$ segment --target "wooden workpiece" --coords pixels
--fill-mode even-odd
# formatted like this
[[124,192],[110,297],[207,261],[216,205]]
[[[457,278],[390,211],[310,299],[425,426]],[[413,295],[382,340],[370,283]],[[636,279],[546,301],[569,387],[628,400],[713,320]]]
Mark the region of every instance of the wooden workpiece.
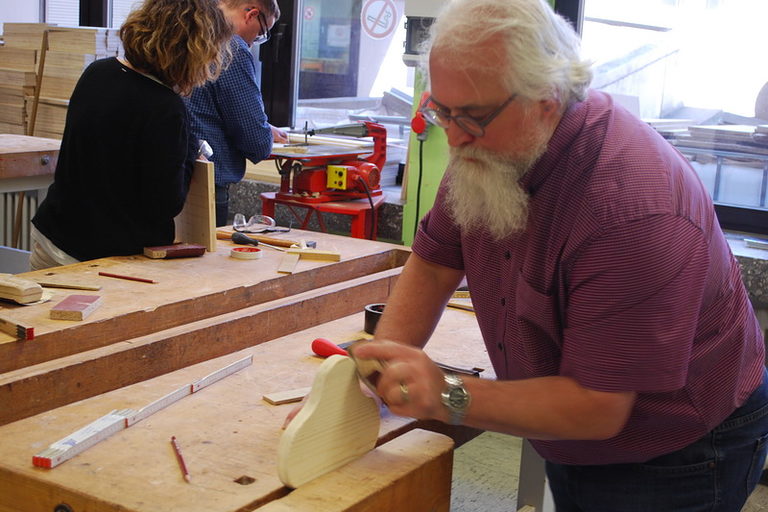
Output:
[[347,356],[332,355],[323,362],[316,374],[310,394],[300,411],[285,429],[280,439],[278,451],[278,473],[282,482],[292,488],[297,488],[320,476],[360,457],[375,447],[380,427],[380,413],[378,405],[372,397],[363,394],[357,376],[355,362]]
[[[277,453],[283,420],[294,405],[273,406],[261,399],[264,394],[311,385],[323,360],[311,354],[311,340],[322,336],[338,342],[359,338],[364,320],[362,311],[233,353],[193,365],[0,427],[0,509],[24,512],[49,512],[62,502],[75,510],[158,512],[178,510],[216,512],[250,510],[277,512],[292,510],[427,510],[448,511],[452,453],[450,440],[438,434],[413,429],[432,425],[394,416],[383,408],[378,447],[367,455],[291,492],[278,480]],[[139,408],[184,385],[251,354],[254,364],[114,435],[50,471],[32,467],[31,457],[42,449],[114,409]],[[451,365],[486,367],[485,377],[494,377],[473,314],[447,309],[426,352],[436,359]],[[175,435],[183,447],[191,484],[184,480],[168,440]],[[71,392],[77,381],[59,383],[59,388]]]
[[27,304],[39,301],[43,295],[43,291],[41,285],[31,280],[22,278],[15,275],[2,273],[0,276],[0,298],[13,301],[22,304]]

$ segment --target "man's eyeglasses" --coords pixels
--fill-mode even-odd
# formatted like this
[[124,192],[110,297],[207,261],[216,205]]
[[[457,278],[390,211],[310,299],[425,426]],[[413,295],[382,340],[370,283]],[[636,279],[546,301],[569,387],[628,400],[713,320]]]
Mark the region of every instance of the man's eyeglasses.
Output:
[[[266,42],[270,39],[271,35],[271,29],[268,27],[266,18],[263,13],[259,10],[257,16],[261,29],[261,33],[254,39],[253,44],[259,45]],[[249,12],[255,8],[248,8],[244,9]]]
[[516,98],[517,94],[512,94],[507,100],[487,115],[481,118],[461,114],[457,115],[451,115],[439,107],[435,108],[425,106],[430,104],[434,104],[431,96],[424,102],[424,106],[420,110],[425,118],[436,125],[446,129],[451,121],[455,122],[458,126],[468,133],[476,137],[481,137],[485,135],[485,127],[489,124]]

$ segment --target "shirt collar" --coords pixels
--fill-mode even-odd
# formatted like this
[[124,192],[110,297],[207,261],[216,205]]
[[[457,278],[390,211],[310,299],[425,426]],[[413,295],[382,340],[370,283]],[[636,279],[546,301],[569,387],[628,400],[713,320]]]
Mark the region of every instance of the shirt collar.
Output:
[[532,197],[544,183],[558,163],[562,158],[566,157],[573,144],[581,131],[587,116],[589,103],[595,95],[594,91],[589,91],[588,100],[574,103],[566,110],[548,143],[546,151],[528,172],[520,180],[520,184]]

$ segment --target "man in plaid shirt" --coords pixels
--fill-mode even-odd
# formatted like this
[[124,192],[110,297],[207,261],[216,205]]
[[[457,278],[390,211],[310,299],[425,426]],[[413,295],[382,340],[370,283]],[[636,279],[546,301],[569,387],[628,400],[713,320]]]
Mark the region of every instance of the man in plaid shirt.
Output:
[[251,45],[265,43],[269,38],[271,29],[281,14],[276,0],[221,0],[220,7],[233,25],[235,33],[231,41],[232,61],[217,80],[195,90],[187,101],[193,135],[199,139],[207,141],[213,150],[212,160],[215,165],[216,215],[216,226],[226,225],[228,221],[229,185],[240,181],[245,174],[245,158],[255,163],[267,158],[271,154],[273,139],[282,142],[287,141],[287,134],[269,124],[265,112],[253,57],[249,49]]

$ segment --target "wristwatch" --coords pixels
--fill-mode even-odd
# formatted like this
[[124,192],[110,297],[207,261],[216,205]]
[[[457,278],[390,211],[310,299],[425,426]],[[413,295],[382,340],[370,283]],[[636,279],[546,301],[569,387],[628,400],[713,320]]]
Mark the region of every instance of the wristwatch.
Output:
[[460,425],[466,415],[471,399],[470,395],[464,386],[463,381],[457,374],[447,373],[444,376],[446,386],[441,395],[441,400],[444,406],[448,409],[449,415],[449,423],[453,425]]

